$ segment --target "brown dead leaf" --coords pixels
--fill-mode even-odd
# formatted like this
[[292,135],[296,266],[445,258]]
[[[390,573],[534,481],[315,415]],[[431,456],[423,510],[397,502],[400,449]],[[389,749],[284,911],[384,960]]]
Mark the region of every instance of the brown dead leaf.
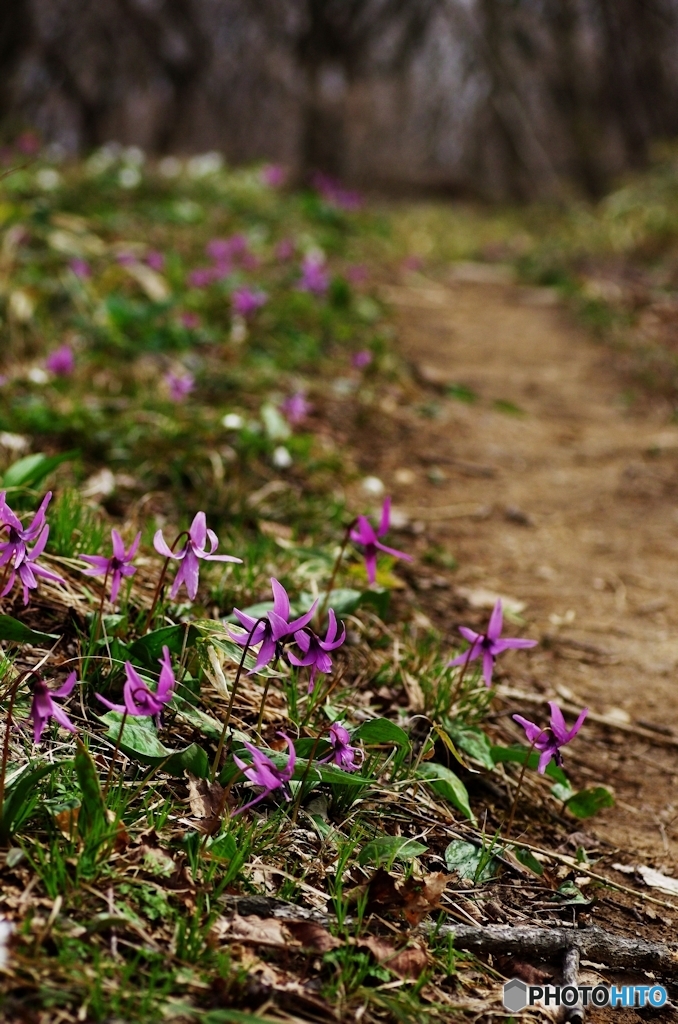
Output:
[[402,879],[390,874],[383,868],[378,868],[368,883],[368,897],[367,908],[368,912],[402,913],[410,925],[416,925],[433,909],[437,908],[441,896],[451,876],[441,872],[431,873],[420,879],[413,877]]
[[261,918],[253,915],[249,916],[241,916],[236,914],[231,920],[221,918],[216,922],[214,930],[218,938],[255,946],[286,947],[302,945],[299,941],[293,938],[287,930],[284,922],[274,918]]
[[213,835],[219,827],[223,813],[226,797],[226,790],[216,781],[211,783],[204,779],[199,779],[187,772],[188,780],[188,797],[192,814],[199,819],[197,826],[200,831],[208,835]]
[[357,947],[369,949],[377,962],[385,967],[401,978],[418,978],[428,964],[428,957],[425,949],[418,945],[409,946],[398,951],[389,940],[375,936],[369,936],[356,942]]
[[333,936],[321,925],[316,922],[300,920],[285,922],[285,927],[302,946],[315,952],[322,954],[339,947],[343,944],[340,940]]

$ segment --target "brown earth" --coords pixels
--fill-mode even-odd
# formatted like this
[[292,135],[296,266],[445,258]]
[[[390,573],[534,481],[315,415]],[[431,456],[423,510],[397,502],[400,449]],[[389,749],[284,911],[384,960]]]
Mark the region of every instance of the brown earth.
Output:
[[[613,356],[578,328],[545,290],[522,289],[506,283],[420,283],[387,288],[384,295],[399,312],[400,348],[425,390],[419,409],[395,397],[381,402],[378,431],[363,446],[362,468],[381,477],[424,547],[438,545],[459,560],[455,574],[419,564],[408,577],[423,608],[454,644],[458,621],[483,622],[496,594],[513,600],[523,620],[508,624],[507,633],[524,633],[542,641],[535,651],[504,656],[502,686],[534,695],[534,701],[516,699],[515,709],[538,721],[548,720],[544,701],[555,697],[566,709],[586,706],[615,726],[590,721],[567,752],[566,766],[579,786],[608,785],[616,792],[617,804],[581,826],[610,845],[606,873],[634,887],[634,880],[611,869],[614,861],[653,866],[669,875],[678,875],[678,607],[678,428],[658,399],[640,411],[629,409]],[[672,917],[664,909],[651,932],[654,938],[670,938]],[[478,394],[474,403],[449,398],[449,384],[461,384]],[[645,892],[671,903],[671,896],[647,888]],[[640,897],[633,912],[640,922],[644,907]]]

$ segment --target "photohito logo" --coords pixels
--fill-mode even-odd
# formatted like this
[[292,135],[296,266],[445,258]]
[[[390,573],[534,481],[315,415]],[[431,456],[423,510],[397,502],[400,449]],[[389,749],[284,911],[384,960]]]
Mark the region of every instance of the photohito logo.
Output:
[[530,986],[518,979],[512,979],[503,985],[503,1002],[506,1009],[512,1012],[518,1012],[526,1007],[535,1005],[575,1007],[580,1001],[583,1006],[638,1007],[661,1007],[667,1002],[667,993],[665,988],[659,985],[589,986]]

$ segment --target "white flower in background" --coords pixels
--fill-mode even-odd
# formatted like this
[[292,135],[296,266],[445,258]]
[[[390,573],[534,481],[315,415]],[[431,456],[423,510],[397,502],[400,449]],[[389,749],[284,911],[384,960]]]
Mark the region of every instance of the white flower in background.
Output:
[[372,497],[380,497],[384,494],[385,488],[384,484],[377,476],[368,476],[362,480],[361,487],[364,493]]
[[247,325],[244,317],[237,315],[233,317],[230,332],[230,338],[231,342],[237,345],[241,344],[246,340],[248,333]]
[[239,413],[228,413],[222,419],[222,424],[226,429],[233,430],[241,430],[244,424],[244,419]]
[[119,172],[118,179],[120,186],[126,189],[132,189],[137,187],[141,181],[141,174],[137,166],[123,166]]
[[166,156],[159,161],[157,168],[160,175],[168,179],[172,179],[178,177],[181,173],[183,168],[182,161],[176,157],[172,156]]
[[125,164],[140,167],[145,161],[145,154],[141,148],[137,146],[130,146],[123,149],[122,158]]
[[0,918],[0,970],[7,970],[9,959],[9,951],[8,944],[11,937],[15,930],[15,926],[13,922]]
[[277,446],[273,452],[272,461],[274,466],[279,469],[287,469],[292,465],[293,459],[288,449],[284,446]]
[[38,170],[35,176],[35,180],[38,187],[45,191],[52,191],[59,187],[61,183],[61,176],[58,171],[53,168],[46,167]]
[[221,154],[215,151],[212,151],[207,153],[195,156],[189,159],[187,163],[187,172],[190,177],[196,179],[204,177],[217,172],[221,170],[224,162]]

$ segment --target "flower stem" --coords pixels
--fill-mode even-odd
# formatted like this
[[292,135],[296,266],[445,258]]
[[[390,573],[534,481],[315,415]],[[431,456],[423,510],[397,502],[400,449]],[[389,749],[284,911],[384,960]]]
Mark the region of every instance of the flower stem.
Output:
[[[261,732],[265,707],[268,693],[271,681],[271,676],[268,676],[266,680],[258,717],[256,732],[257,739],[261,742]],[[272,670],[275,673],[279,658],[277,656],[274,662]]]
[[13,709],[17,692],[21,683],[26,677],[27,673],[22,673],[17,680],[10,692],[10,698],[5,721],[5,732],[2,755],[2,760],[0,766],[0,828],[3,832],[2,825],[2,821],[4,806],[5,782],[7,764],[9,753],[10,734],[12,726],[12,717]]
[[243,651],[235,678],[231,689],[231,693],[224,723],[212,767],[211,777],[213,782],[215,779],[224,745],[234,703],[235,696],[244,664],[246,656],[252,641],[252,638],[259,624],[265,621],[265,617],[261,617],[256,620],[249,633]]
[[106,589],[110,572],[110,568],[107,568],[102,588],[102,592],[98,612],[94,639],[94,643],[98,642],[101,630],[103,617],[103,612],[106,595]]
[[468,649],[467,655],[462,667],[453,696],[450,703],[450,707],[455,705],[459,697],[461,689],[469,663],[471,654],[473,649],[474,644],[471,644]]
[[[154,616],[168,569],[170,558],[166,557],[163,567],[160,574],[150,609],[147,618],[144,630],[146,632],[149,630]],[[174,551],[175,547],[183,537],[189,537],[188,531],[182,531],[175,539],[171,547],[171,551]]]
[[531,743],[531,745],[523,762],[508,822],[505,839],[507,843],[510,838],[519,797],[525,773],[531,754],[534,749],[536,740]]
[[320,733],[316,736],[314,744],[310,752],[305,770],[300,782],[291,817],[291,824],[296,824],[298,814],[300,807],[305,785],[322,735]]
[[103,798],[105,801],[110,785],[114,767],[120,747],[121,742],[128,714],[128,710],[126,708],[122,719],[120,728],[116,742],[104,788],[103,794]]
[[334,564],[332,574],[322,604],[319,609],[318,614],[318,622],[321,624],[329,602],[335,583],[339,568],[343,559],[348,542],[350,538],[350,533],[357,521],[355,517],[345,528],[343,542]]

